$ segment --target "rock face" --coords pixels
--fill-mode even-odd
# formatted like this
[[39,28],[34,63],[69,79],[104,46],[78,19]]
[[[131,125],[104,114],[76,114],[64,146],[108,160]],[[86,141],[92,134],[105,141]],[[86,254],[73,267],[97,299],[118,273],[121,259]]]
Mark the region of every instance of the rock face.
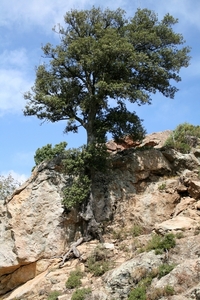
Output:
[[[64,250],[66,241],[67,233],[64,226],[62,217],[63,211],[61,193],[62,188],[65,182],[63,176],[54,170],[49,169],[48,166],[41,167],[39,171],[35,172],[29,180],[18,190],[16,190],[12,198],[5,205],[1,204],[2,209],[1,214],[0,257],[0,273],[1,277],[0,288],[0,293],[2,294],[10,290],[34,277],[43,270],[39,270],[40,260],[52,257],[56,255],[60,255]],[[44,269],[48,267],[47,264]]]
[[[133,251],[138,246],[127,239],[128,252],[124,254],[121,249],[116,239],[109,238],[110,232],[128,230],[135,225],[141,226],[147,235],[141,237],[137,242],[143,244],[149,239],[148,234],[153,231],[163,235],[169,232],[177,233],[184,232],[187,236],[182,244],[178,242],[176,251],[172,252],[171,261],[179,264],[169,276],[166,282],[177,284],[183,299],[198,294],[200,289],[197,285],[197,280],[194,276],[194,284],[190,283],[188,288],[181,289],[177,276],[186,266],[184,261],[188,258],[188,267],[186,277],[189,277],[198,264],[200,236],[193,238],[190,233],[198,233],[200,218],[200,202],[199,155],[197,149],[189,154],[181,154],[172,149],[163,149],[164,140],[169,136],[170,131],[166,132],[148,136],[142,145],[149,148],[141,148],[137,144],[137,149],[123,146],[116,146],[110,142],[110,148],[112,159],[112,167],[107,174],[96,174],[96,179],[94,197],[95,201],[93,207],[96,220],[101,224],[107,237],[105,247],[115,258],[117,266],[112,270],[96,281],[88,277],[86,287],[93,281],[93,299],[127,299],[127,295],[137,284],[144,275],[163,262],[164,256],[158,256],[153,252],[138,254]],[[43,289],[51,290],[58,289],[65,294],[65,287],[60,284],[66,279],[66,275],[79,261],[75,261],[61,269],[56,271],[52,277],[50,271],[61,255],[67,252],[70,243],[84,234],[84,225],[75,209],[66,213],[62,204],[63,195],[62,191],[66,184],[67,177],[60,173],[59,161],[54,161],[41,164],[33,173],[29,180],[22,186],[4,203],[0,203],[0,296],[12,292],[3,299],[42,299],[48,298]],[[77,249],[86,256],[93,250],[92,243],[88,243],[85,250],[81,244]],[[152,288],[157,289],[163,284],[161,280],[153,280]],[[70,299],[71,293],[65,297],[59,299]],[[173,295],[173,299],[180,299]]]

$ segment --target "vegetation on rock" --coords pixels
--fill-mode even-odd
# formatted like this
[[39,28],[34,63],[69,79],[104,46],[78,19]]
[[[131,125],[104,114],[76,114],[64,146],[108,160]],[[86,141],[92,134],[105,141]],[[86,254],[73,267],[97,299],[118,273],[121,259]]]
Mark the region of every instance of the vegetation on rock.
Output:
[[62,156],[60,155],[64,154],[67,144],[66,142],[62,142],[58,144],[57,144],[53,147],[52,148],[52,144],[48,144],[42,147],[37,149],[34,156],[34,159],[36,166],[40,164],[41,162],[51,160],[57,157],[58,156]]
[[83,273],[79,270],[81,269],[77,269],[75,270],[70,272],[70,275],[67,280],[65,285],[66,285],[67,288],[70,289],[76,288],[81,286],[81,278],[83,277]]
[[142,105],[151,103],[151,95],[160,92],[167,97],[173,98],[178,89],[172,85],[173,80],[178,83],[181,79],[179,74],[180,68],[189,66],[189,58],[190,47],[182,46],[184,42],[183,35],[173,32],[173,27],[178,21],[167,13],[160,22],[153,11],[146,9],[138,9],[132,18],[127,18],[123,9],[112,10],[93,7],[89,10],[72,10],[64,15],[65,27],[59,26],[53,30],[58,33],[60,38],[60,44],[56,46],[47,43],[42,49],[47,62],[40,65],[36,70],[36,79],[31,91],[25,93],[24,97],[27,102],[24,111],[25,116],[35,116],[42,120],[53,122],[67,120],[65,132],[78,132],[79,127],[83,127],[86,131],[87,137],[87,146],[80,156],[93,153],[88,166],[85,162],[85,156],[83,165],[85,169],[80,171],[77,176],[73,175],[71,183],[65,190],[65,205],[70,208],[85,200],[90,208],[90,215],[86,212],[82,213],[82,217],[87,223],[92,236],[101,239],[101,234],[93,210],[95,173],[99,166],[104,165],[106,152],[101,145],[105,143],[108,132],[117,140],[127,135],[135,140],[141,140],[145,133],[141,120],[133,110],[132,104]]
[[71,298],[71,300],[83,300],[85,299],[87,295],[91,293],[91,289],[89,288],[81,288],[83,289],[79,289],[74,292]]
[[0,175],[0,201],[3,200],[5,200],[8,196],[12,194],[16,188],[20,185],[20,182],[14,179],[12,175],[10,174],[7,176]]
[[60,294],[60,292],[58,291],[52,291],[48,296],[47,300],[57,300],[57,299]]
[[154,234],[151,239],[148,243],[145,249],[148,251],[155,250],[155,253],[158,254],[162,253],[165,251],[170,249],[171,248],[175,247],[176,243],[175,239],[175,235],[171,233],[170,233],[163,236],[156,234]]
[[178,151],[182,152],[183,153],[189,153],[192,147],[196,147],[198,145],[200,136],[200,126],[195,126],[191,124],[187,123],[183,123],[183,124],[178,125],[171,135],[167,140],[165,144],[165,146],[173,148]]

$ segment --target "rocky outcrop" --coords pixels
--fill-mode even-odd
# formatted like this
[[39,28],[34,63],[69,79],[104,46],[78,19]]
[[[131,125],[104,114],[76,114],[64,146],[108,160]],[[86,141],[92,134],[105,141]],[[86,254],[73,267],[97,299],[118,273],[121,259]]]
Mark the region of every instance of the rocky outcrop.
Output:
[[[153,134],[145,140],[141,148],[117,147],[118,153],[113,145],[112,166],[106,174],[96,174],[96,178],[93,207],[95,218],[101,225],[107,237],[105,246],[112,254],[116,261],[117,267],[105,275],[103,279],[94,280],[88,276],[86,282],[88,287],[92,283],[94,298],[103,299],[126,299],[127,295],[140,279],[140,272],[149,272],[154,265],[158,266],[163,260],[163,256],[156,256],[154,252],[139,254],[132,254],[137,245],[132,243],[130,239],[126,240],[129,251],[123,255],[116,239],[110,236],[112,232],[128,232],[134,225],[138,225],[148,234],[153,231],[163,235],[169,232],[186,234],[184,247],[180,242],[177,246],[182,258],[194,260],[190,265],[191,273],[198,260],[198,235],[194,241],[190,235],[198,233],[200,218],[200,203],[199,156],[195,154],[199,151],[186,154],[181,154],[172,149],[163,148],[164,140],[171,132],[167,132],[159,135]],[[24,299],[45,299],[52,286],[59,289],[64,295],[65,289],[64,282],[71,269],[80,263],[76,260],[64,265],[63,269],[59,269],[59,257],[67,252],[69,244],[84,234],[84,225],[77,211],[66,212],[62,204],[63,190],[66,184],[67,176],[60,173],[60,161],[53,161],[48,163],[44,163],[35,169],[30,179],[22,186],[15,191],[11,198],[4,203],[0,203],[0,295],[12,291],[10,295],[4,298],[11,300],[17,297]],[[83,244],[78,247],[84,261],[94,246],[89,243],[85,251]],[[182,296],[193,295],[198,293],[199,288],[194,277],[196,288],[191,284],[190,291],[186,290],[182,291]],[[178,254],[174,252],[171,257],[180,264],[180,270],[185,267]],[[155,279],[151,288],[158,288],[163,282]],[[145,244],[148,235],[143,235],[138,243]],[[179,269],[177,265],[177,270],[169,276],[177,277]],[[53,275],[50,271],[56,265]],[[30,289],[35,290],[30,297]],[[66,299],[70,299],[71,295],[69,292]],[[168,282],[176,282],[176,278]],[[80,266],[84,269],[84,263]],[[16,288],[24,283],[20,288]]]
[[0,287],[0,294],[3,294],[21,284],[34,277],[39,273],[43,271],[48,267],[48,263],[41,268],[41,260],[62,254],[66,246],[66,241],[67,233],[64,225],[64,221],[62,217],[63,211],[61,192],[65,182],[62,174],[48,168],[40,166],[40,171],[35,171],[31,178],[18,190],[16,190],[12,198],[6,204],[1,204],[3,217],[1,221],[0,252],[0,272],[1,276]]

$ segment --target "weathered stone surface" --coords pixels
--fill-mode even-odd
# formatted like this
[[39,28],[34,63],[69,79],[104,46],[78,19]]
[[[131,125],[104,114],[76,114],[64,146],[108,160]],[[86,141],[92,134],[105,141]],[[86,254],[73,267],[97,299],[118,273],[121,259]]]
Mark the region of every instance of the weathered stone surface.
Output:
[[127,296],[130,292],[132,288],[154,268],[159,266],[162,262],[162,255],[155,255],[154,251],[140,254],[138,256],[124,263],[119,267],[113,270],[108,272],[103,278],[107,288],[113,299],[127,299]]
[[147,135],[139,146],[141,147],[145,146],[143,147],[151,146],[158,149],[163,147],[166,141],[171,134],[173,132],[170,130],[165,130],[167,131],[152,133]]
[[[89,273],[83,280],[83,285],[92,287],[92,299],[99,296],[101,300],[124,299],[131,288],[135,286],[145,273],[149,272],[153,266],[161,263],[163,257],[156,256],[151,252],[138,255],[133,251],[138,248],[138,244],[145,245],[149,238],[148,234],[154,227],[157,232],[164,234],[169,231],[182,231],[185,237],[177,241],[177,246],[168,254],[171,260],[180,264],[186,259],[197,260],[200,255],[199,247],[200,239],[198,234],[200,218],[199,181],[198,175],[199,161],[193,154],[180,154],[173,150],[143,149],[127,149],[122,151],[122,146],[116,146],[111,143],[110,150],[115,151],[121,150],[116,154],[112,154],[113,167],[109,170],[108,174],[96,174],[96,179],[94,195],[94,211],[96,219],[112,237],[104,242],[109,254],[109,259],[114,256],[116,265],[122,265],[105,275],[106,280],[104,284]],[[63,209],[62,202],[62,190],[67,179],[60,172],[60,165],[56,166],[54,161],[41,165],[34,171],[32,176],[25,184],[15,191],[14,195],[5,203],[0,203],[0,287],[1,293],[15,289],[11,294],[5,298],[10,300],[16,297],[25,300],[46,300],[52,290],[61,290],[63,298],[70,299],[72,292],[65,289],[65,281],[70,272],[78,265],[85,269],[78,260],[67,261],[62,269],[58,269],[59,262],[52,266],[52,257],[66,253],[68,249],[68,243],[80,237],[85,228],[75,209],[66,214]],[[145,230],[146,234],[136,241],[130,236],[125,245],[113,238],[109,228],[123,232],[131,229],[136,224]],[[97,240],[77,246],[84,263],[97,245]],[[152,136],[144,146],[162,147],[164,139]],[[190,236],[192,232],[196,236]],[[182,294],[183,300],[186,294]],[[15,288],[22,283],[21,287]],[[123,254],[122,249],[126,249]]]
[[169,149],[162,151],[163,154],[167,159],[169,161],[173,164],[173,169],[177,171],[182,172],[186,169],[191,170],[193,170],[199,166],[200,166],[200,163],[193,153],[185,154],[180,153],[176,151],[173,149]]
[[199,281],[199,269],[200,259],[192,260],[187,259],[183,262],[177,266],[168,274],[163,277],[159,280],[154,280],[153,284],[151,289],[159,288],[163,288],[163,287],[168,285],[173,287],[175,292],[175,294],[182,294],[184,298],[185,295],[186,297],[185,292],[192,287],[196,286]]
[[0,249],[0,274],[10,274],[5,276],[10,279],[1,280],[0,287],[0,295],[6,291],[13,288],[29,279],[34,277],[36,273],[30,271],[30,276],[25,279],[21,279],[19,275],[24,270],[40,259],[49,258],[64,252],[66,240],[66,235],[61,216],[63,212],[61,190],[64,184],[64,179],[62,175],[52,170],[44,168],[30,179],[19,193],[16,192],[10,201],[4,205],[3,210],[4,218],[1,224]]
[[173,217],[175,217],[180,214],[184,212],[189,208],[192,206],[194,209],[194,205],[196,202],[197,201],[193,198],[187,197],[183,197],[180,202],[180,203],[177,204],[174,211]]
[[192,197],[196,199],[200,199],[200,181],[190,181],[188,189],[188,191],[191,197]]
[[167,220],[159,224],[155,224],[155,226],[154,228],[157,233],[161,233],[162,234],[166,233],[170,231],[184,230],[193,229],[198,225],[198,222],[190,218],[182,216],[177,216],[169,220]]

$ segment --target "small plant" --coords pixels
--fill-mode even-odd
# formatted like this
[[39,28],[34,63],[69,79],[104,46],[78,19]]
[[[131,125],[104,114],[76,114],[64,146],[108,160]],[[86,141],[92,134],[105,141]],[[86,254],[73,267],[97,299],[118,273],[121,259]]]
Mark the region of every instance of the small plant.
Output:
[[143,228],[139,225],[135,224],[131,229],[130,232],[133,237],[136,237],[142,234],[143,230]]
[[129,249],[127,245],[123,243],[122,242],[119,246],[119,250],[126,252],[129,252]]
[[160,278],[166,275],[172,271],[174,269],[175,265],[163,264],[159,266],[158,271],[158,278]]
[[158,254],[162,254],[165,250],[169,250],[171,248],[175,247],[176,244],[175,239],[175,235],[171,233],[167,234],[163,237],[157,234],[153,235],[151,240],[148,243],[146,247],[147,252],[148,251],[155,250],[155,253]]
[[169,296],[174,294],[174,288],[172,286],[168,285],[166,286],[165,286],[163,290],[164,294],[162,295],[166,296]]
[[81,286],[81,278],[83,277],[83,273],[79,270],[81,269],[76,269],[75,271],[71,271],[70,274],[69,278],[67,280],[65,286],[66,284],[66,288],[71,289],[76,288]]
[[107,252],[105,248],[97,246],[90,257],[88,257],[87,262],[88,271],[92,273],[95,276],[100,276],[102,275],[109,270],[111,266],[111,262],[107,260]]
[[138,286],[132,290],[129,295],[128,300],[144,300],[148,299],[146,297],[146,290],[144,286]]
[[158,186],[159,191],[162,191],[166,189],[166,183],[162,183],[162,184]]
[[184,236],[185,235],[181,232],[177,232],[179,233],[176,233],[176,238],[179,239],[183,238]]
[[84,300],[87,295],[91,293],[91,289],[89,288],[81,288],[83,289],[79,289],[75,291],[72,295],[71,300]]
[[60,294],[60,292],[55,290],[56,291],[52,291],[48,296],[47,300],[57,300],[57,299]]
[[179,151],[183,153],[189,153],[192,147],[196,147],[198,145],[200,136],[200,126],[195,126],[191,124],[187,123],[183,123],[183,124],[178,125],[171,135],[167,140],[165,144],[166,147],[174,148],[174,149]]
[[122,241],[127,238],[127,232],[124,231],[126,230],[116,230],[118,231],[113,230],[112,235],[113,239],[115,239],[119,241]]
[[174,294],[174,288],[172,286],[168,285],[162,288],[155,288],[150,291],[147,295],[148,296],[148,300],[157,300],[161,299],[161,298],[166,296],[170,296]]

